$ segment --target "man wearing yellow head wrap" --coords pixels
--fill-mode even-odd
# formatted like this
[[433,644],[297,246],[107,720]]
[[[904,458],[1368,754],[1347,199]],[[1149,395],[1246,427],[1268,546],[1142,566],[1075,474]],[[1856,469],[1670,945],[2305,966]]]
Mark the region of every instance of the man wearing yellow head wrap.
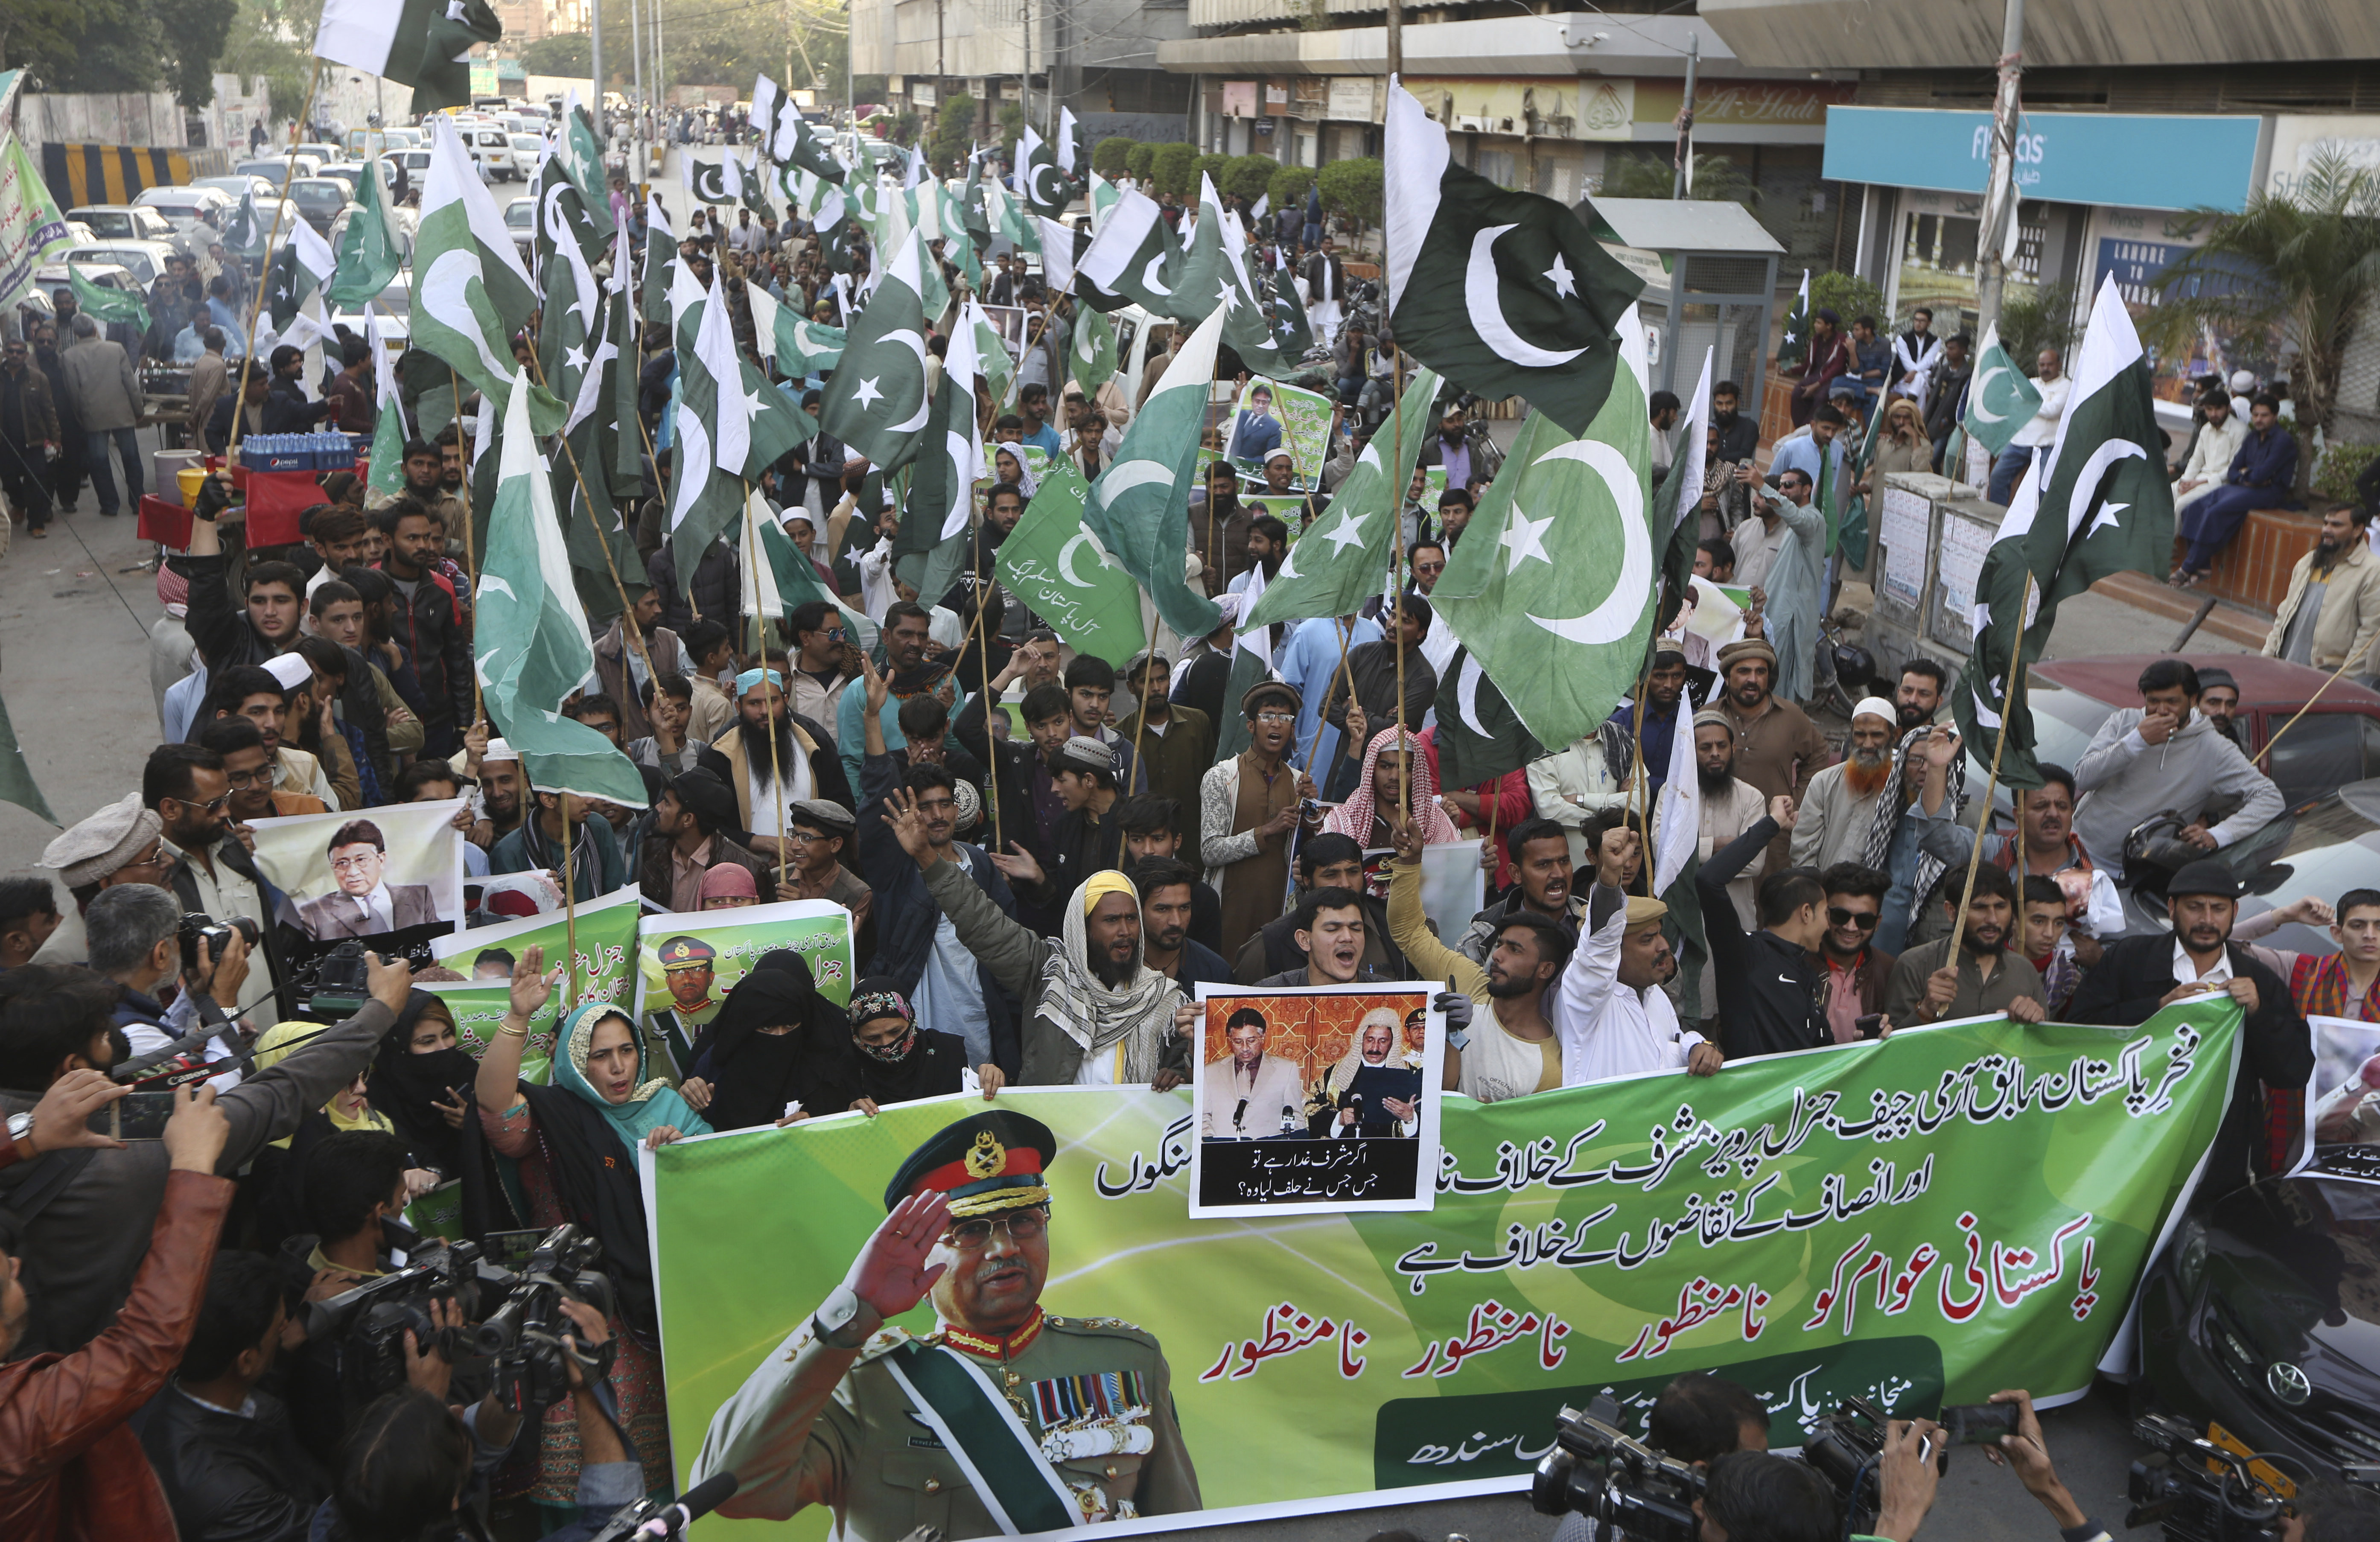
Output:
[[1087,875],[1062,912],[1062,936],[1047,940],[1002,913],[963,867],[935,849],[911,795],[904,794],[899,813],[885,821],[907,855],[919,865],[929,895],[951,921],[959,941],[1024,1009],[1022,1063],[1011,1085],[1151,1085],[1162,1091],[1187,1081],[1195,1010],[1173,980],[1148,967],[1142,958],[1140,896],[1125,875],[1109,868]]

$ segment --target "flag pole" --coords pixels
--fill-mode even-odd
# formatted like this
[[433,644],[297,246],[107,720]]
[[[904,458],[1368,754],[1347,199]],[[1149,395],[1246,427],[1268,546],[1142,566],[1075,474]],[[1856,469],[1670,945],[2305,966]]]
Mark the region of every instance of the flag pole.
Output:
[[569,792],[557,792],[558,805],[557,811],[565,827],[562,838],[566,957],[565,1016],[576,1007],[577,957],[575,932],[575,882],[572,832],[568,815]]
[[2356,660],[2351,650],[2349,656],[2310,697],[2304,706],[2277,731],[2251,760],[2252,764],[2264,760],[2285,734],[2305,714],[2330,686],[2337,683]]
[[[1640,676],[1632,723],[1632,747],[1633,770],[1628,806],[1633,812],[1640,790],[1645,795],[1639,832],[1644,856],[1649,859],[1651,843],[1652,798],[1646,775],[1643,747],[1650,669]],[[1652,898],[1649,868],[1645,874],[1647,895]]]
[[[776,837],[778,880],[781,891],[789,886],[784,852],[784,844],[788,821],[783,810],[783,781],[778,751],[773,706],[766,725],[771,769],[771,796],[778,802]],[[764,693],[768,686],[769,668],[763,619],[757,614],[758,577],[756,573],[751,579],[756,599],[755,631],[756,646]],[[750,504],[751,491],[748,480],[738,480],[742,488],[747,538],[756,565],[762,559]],[[780,686],[780,698],[786,703],[790,726],[790,681]]]
[[978,596],[974,620],[985,708],[985,731],[988,751],[992,753],[994,762],[990,798],[995,851],[1004,852],[1006,848],[1001,816],[996,749],[991,732],[990,714],[1001,706],[992,697],[988,649],[983,627],[983,603]]
[[[604,554],[607,569],[623,603],[622,622],[624,634],[638,657],[643,662],[649,680],[659,678],[640,627],[635,621],[634,604],[626,591],[608,536],[599,525],[596,533]],[[582,500],[588,504],[589,518],[596,518],[598,506],[585,480],[583,472],[565,432],[554,435],[570,465]],[[530,349],[531,367],[536,370],[540,386],[547,389],[538,349],[533,344]],[[466,520],[467,561],[469,521]]]
[[[1997,735],[1983,806],[1987,821],[2002,755],[2010,730],[2013,701],[2022,674],[2022,650],[2023,620],[2034,587],[2034,576],[2028,568],[2017,613],[2016,638],[2011,650],[2010,675],[2004,693],[2000,726]],[[1984,843],[1982,830],[1978,830],[1972,846],[1969,865],[1946,959],[1955,971]],[[2015,838],[2021,847],[2023,842],[2021,816]],[[2022,921],[2021,905],[2017,909],[2017,919]]]
[[[1405,652],[1402,633],[1402,596],[1404,550],[1402,536],[1402,506],[1410,484],[1407,488],[1391,489],[1390,535],[1392,547],[1390,577],[1392,612],[1391,637],[1396,674],[1396,700],[1397,750],[1401,758],[1399,803],[1401,819],[1409,826],[1412,816],[1410,795],[1414,757],[1408,747],[1405,723]],[[1399,467],[1402,465],[1401,390],[1393,411],[1398,420],[1391,433]],[[1351,672],[1348,684],[1351,705],[1354,695]],[[1401,346],[1393,345],[1401,374]],[[1418,537],[1419,516],[1417,511],[1415,530]]]
[[276,198],[274,220],[265,252],[264,264],[253,297],[241,368],[234,396],[234,420],[232,436],[224,453],[226,468],[233,464],[246,431],[245,385],[256,355],[257,326],[263,304],[266,279],[278,250],[280,236],[285,215],[292,205],[286,190],[295,175],[296,148],[310,119],[322,74],[322,60],[311,56],[308,95],[293,130],[286,159],[282,194]]
[[[463,483],[464,496],[461,501],[464,506],[461,533],[465,550],[467,574],[476,598],[478,573],[474,533],[475,516],[470,499],[471,486],[470,467],[467,464]],[[460,440],[461,397],[458,375],[450,363],[450,387],[453,419],[457,428],[458,448]],[[480,683],[475,667],[473,678],[474,710],[477,715],[484,716]],[[418,298],[418,289],[413,288],[409,279],[409,291]],[[536,351],[533,346],[530,350],[532,363],[536,360]],[[471,614],[476,625],[476,607]],[[480,453],[485,453],[485,446],[480,446]]]

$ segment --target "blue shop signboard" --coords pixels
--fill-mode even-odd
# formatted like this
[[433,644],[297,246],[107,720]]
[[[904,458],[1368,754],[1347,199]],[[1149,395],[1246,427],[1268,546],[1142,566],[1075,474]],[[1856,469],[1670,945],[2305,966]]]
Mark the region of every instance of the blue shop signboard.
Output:
[[[2241,209],[2254,183],[2263,120],[2253,115],[2145,115],[2095,114],[2024,113],[2015,142],[2015,180],[2024,200],[2165,210],[2208,208],[2235,212]],[[1830,106],[1828,111],[1823,175],[1828,179],[1980,194],[1986,188],[1992,115],[1985,111]]]

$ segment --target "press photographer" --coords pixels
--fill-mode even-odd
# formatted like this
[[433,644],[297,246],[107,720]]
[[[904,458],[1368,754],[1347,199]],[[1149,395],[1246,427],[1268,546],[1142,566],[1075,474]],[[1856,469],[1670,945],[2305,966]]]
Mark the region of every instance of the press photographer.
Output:
[[[25,1350],[64,1352],[91,1342],[123,1305],[148,1247],[171,1161],[164,1142],[136,1139],[115,1148],[58,1150],[0,1172],[0,1205],[17,1213],[22,1230],[24,1279],[33,1304],[23,1337]],[[30,965],[0,975],[0,1112],[26,1114],[61,1075],[84,1067],[106,1070],[128,1056],[127,1034],[114,1021],[122,986],[80,967]],[[216,1170],[227,1176],[242,1171],[264,1145],[293,1131],[305,1111],[319,1107],[368,1063],[409,990],[410,969],[372,959],[369,970],[370,1002],[277,1064],[249,1075],[219,1099],[229,1131]]]
[[[241,997],[252,975],[249,961],[254,926],[241,917],[227,926],[202,915],[185,913],[168,892],[141,883],[104,889],[84,910],[89,967],[122,986],[114,1018],[125,1032],[130,1057],[147,1059],[194,1031],[204,1021],[217,1027],[200,1051],[210,1063],[233,1060],[252,1038],[238,1015],[249,1003]],[[215,1080],[219,1092],[237,1087],[241,1073],[232,1069]],[[161,986],[178,985],[170,1004],[160,1004]]]

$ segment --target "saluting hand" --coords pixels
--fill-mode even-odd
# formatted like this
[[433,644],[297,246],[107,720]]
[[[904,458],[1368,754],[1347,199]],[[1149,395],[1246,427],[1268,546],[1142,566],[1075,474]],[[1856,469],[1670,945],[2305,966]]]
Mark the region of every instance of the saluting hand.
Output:
[[923,1299],[948,1267],[947,1263],[928,1264],[948,1225],[950,1218],[948,1198],[938,1192],[909,1196],[895,1207],[864,1245],[844,1283],[881,1318],[889,1320],[912,1309]]

